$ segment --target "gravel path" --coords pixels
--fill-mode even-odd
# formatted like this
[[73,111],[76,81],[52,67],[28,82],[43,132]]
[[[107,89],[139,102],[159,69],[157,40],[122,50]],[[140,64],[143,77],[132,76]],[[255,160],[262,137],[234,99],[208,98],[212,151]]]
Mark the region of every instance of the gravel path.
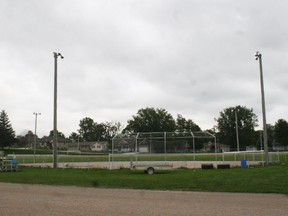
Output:
[[227,216],[240,215],[267,216],[275,215],[280,216],[288,215],[288,198],[286,195],[272,194],[255,194],[221,193],[191,192],[153,191],[143,190],[105,189],[59,186],[29,185],[19,184],[0,183],[0,216],[12,216],[17,215],[26,216],[67,215],[71,216],[76,215],[118,216],[153,215],[163,215],[168,216],[173,215],[177,216],[186,215],[216,215]]

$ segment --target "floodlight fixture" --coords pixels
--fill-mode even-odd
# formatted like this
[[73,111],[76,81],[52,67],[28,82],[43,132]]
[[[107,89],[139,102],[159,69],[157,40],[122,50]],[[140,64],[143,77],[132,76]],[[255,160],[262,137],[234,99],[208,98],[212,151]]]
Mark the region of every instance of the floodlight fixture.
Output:
[[64,58],[61,53],[58,53],[58,57],[59,56],[62,58],[60,59],[64,59]]
[[261,54],[258,50],[255,54],[255,60],[259,60],[257,59],[261,58]]
[[60,59],[64,59],[64,56],[60,53],[53,52],[55,58],[57,58],[59,56],[62,58]]

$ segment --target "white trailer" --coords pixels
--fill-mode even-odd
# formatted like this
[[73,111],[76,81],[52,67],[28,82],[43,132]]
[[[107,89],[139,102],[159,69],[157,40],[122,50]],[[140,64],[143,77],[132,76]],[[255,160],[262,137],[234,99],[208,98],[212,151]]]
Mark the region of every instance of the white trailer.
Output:
[[147,174],[154,174],[155,170],[165,170],[172,169],[173,165],[174,164],[170,164],[165,161],[164,162],[158,161],[137,161],[137,155],[135,154],[131,154],[130,157],[130,169],[133,170],[142,170]]

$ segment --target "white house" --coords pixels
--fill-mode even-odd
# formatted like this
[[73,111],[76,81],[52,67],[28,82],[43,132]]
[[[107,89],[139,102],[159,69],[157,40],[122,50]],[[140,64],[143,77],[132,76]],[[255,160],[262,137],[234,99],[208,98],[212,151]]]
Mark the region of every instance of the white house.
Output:
[[91,150],[94,151],[106,151],[108,149],[107,142],[95,142],[95,143],[91,145]]

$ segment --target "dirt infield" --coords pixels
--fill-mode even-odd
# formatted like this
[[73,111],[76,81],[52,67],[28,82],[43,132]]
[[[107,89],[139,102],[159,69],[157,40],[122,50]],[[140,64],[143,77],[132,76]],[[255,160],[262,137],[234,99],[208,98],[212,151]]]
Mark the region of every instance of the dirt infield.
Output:
[[172,215],[178,216],[183,215],[215,215],[228,216],[238,215],[269,216],[274,215],[281,216],[287,215],[288,209],[288,198],[286,195],[270,194],[249,194],[227,193],[186,192],[157,191],[139,190],[107,189],[102,189],[60,186],[30,185],[4,183],[0,183],[0,216],[10,216],[19,215],[23,216],[38,215],[44,216],[57,215],[61,216],[67,215],[71,216],[76,215],[97,215],[122,216],[139,215],[143,216],[147,215],[163,215],[167,216]]

